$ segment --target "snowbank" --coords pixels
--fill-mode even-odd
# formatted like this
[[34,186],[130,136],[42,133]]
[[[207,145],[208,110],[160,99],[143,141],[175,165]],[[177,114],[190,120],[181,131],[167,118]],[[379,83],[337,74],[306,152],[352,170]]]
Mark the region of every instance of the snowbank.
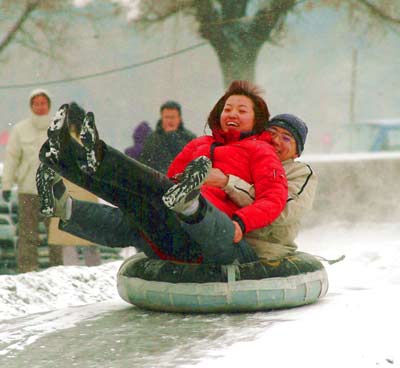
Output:
[[119,299],[116,287],[116,275],[119,267],[122,262],[116,261],[96,267],[74,266],[63,266],[53,267],[40,272],[32,272],[16,275],[0,275],[0,320],[23,316],[25,315],[68,307],[88,304],[115,299]]

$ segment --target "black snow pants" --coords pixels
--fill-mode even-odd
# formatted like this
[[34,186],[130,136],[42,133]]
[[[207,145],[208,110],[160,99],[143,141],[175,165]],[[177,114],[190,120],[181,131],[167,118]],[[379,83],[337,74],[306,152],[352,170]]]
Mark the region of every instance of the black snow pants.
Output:
[[47,162],[45,155],[49,148],[48,141],[42,146],[39,156],[42,162],[67,179],[117,207],[74,200],[71,219],[66,223],[60,225],[62,229],[73,234],[104,245],[114,246],[135,245],[147,255],[167,260],[175,260],[183,262],[227,264],[236,261],[240,263],[252,262],[258,259],[252,248],[243,240],[238,243],[232,243],[234,227],[228,216],[220,211],[201,197],[202,204],[206,207],[204,218],[198,223],[190,224],[183,221],[163,204],[162,195],[174,184],[165,175],[125,155],[102,142],[102,158],[96,172],[91,175],[84,173],[79,167],[77,162],[84,156],[84,148],[72,139],[64,139],[57,164]]

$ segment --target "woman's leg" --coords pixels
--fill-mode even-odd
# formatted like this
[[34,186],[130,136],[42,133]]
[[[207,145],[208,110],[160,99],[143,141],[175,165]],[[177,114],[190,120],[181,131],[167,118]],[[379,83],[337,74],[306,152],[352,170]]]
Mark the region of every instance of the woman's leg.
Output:
[[204,156],[200,156],[187,165],[180,181],[169,189],[162,198],[165,205],[176,213],[181,221],[180,225],[190,236],[190,238],[200,244],[204,263],[210,263],[227,264],[235,262],[243,263],[256,261],[258,258],[251,246],[245,240],[238,243],[233,243],[234,233],[234,226],[231,219],[223,212],[218,209],[200,195],[200,187],[207,177],[212,165],[210,160]]
[[[81,145],[70,138],[64,123],[66,118],[66,107],[62,106],[57,113],[48,133],[49,138],[42,147],[39,155],[42,162],[64,177],[110,203],[115,205],[121,210],[130,216],[140,234],[159,254],[161,259],[176,258],[180,260],[198,260],[198,247],[181,227],[175,213],[167,209],[164,205],[161,198],[163,194],[173,183],[160,173],[130,158],[116,150],[102,143],[102,159],[95,173],[89,175],[83,172],[78,164],[80,160],[85,158],[86,153]],[[90,216],[89,210],[84,216]]]
[[[61,107],[48,131],[49,138],[42,147],[39,155],[40,159],[45,165],[72,182],[88,190],[111,204],[115,205],[129,217],[133,225],[130,231],[138,233],[161,259],[174,259],[182,261],[193,262],[199,260],[198,246],[180,226],[176,214],[165,207],[161,199],[162,195],[173,183],[160,173],[145,166],[136,161],[131,159],[114,149],[102,143],[102,160],[95,173],[89,175],[82,171],[77,162],[86,156],[82,146],[70,137],[63,121],[65,113]],[[100,226],[97,222],[90,223],[93,207],[85,205],[79,214],[76,222],[83,226],[78,231],[99,231],[107,228],[111,237],[114,227]],[[53,192],[52,186],[49,191]],[[44,188],[49,186],[44,184]],[[77,212],[73,208],[73,213]]]
[[200,197],[200,207],[201,215],[197,214],[194,220],[181,216],[181,226],[189,234],[192,239],[200,244],[205,263],[229,264],[234,262],[245,263],[257,261],[258,257],[250,245],[244,239],[238,243],[233,243],[234,231],[234,227],[231,219],[224,213],[219,210],[209,202]]
[[86,189],[108,202],[121,208],[132,209],[132,206],[136,207],[132,201],[143,196],[157,197],[162,205],[161,199],[162,195],[173,183],[167,178],[160,173],[132,159],[113,148],[103,143],[103,158],[97,170],[93,175],[89,175],[82,171],[77,162],[84,153],[83,147],[72,139],[67,139],[60,149],[57,161],[53,163],[49,162],[46,157],[46,153],[50,150],[49,140],[45,142],[40,151],[39,157],[42,162],[59,174],[69,180],[81,187]]
[[[57,112],[48,130],[48,139],[42,147],[39,154],[40,160],[55,171],[79,185],[90,190],[102,191],[102,186],[106,183],[103,195],[96,194],[107,201],[119,207],[123,204],[123,200],[113,192],[112,188],[126,192],[131,192],[137,195],[144,195],[148,196],[157,194],[161,196],[173,183],[161,173],[119,152],[98,139],[97,130],[94,124],[94,117],[92,113],[87,114],[82,125],[82,130],[81,134],[87,144],[93,134],[97,140],[85,148],[71,137],[68,130],[68,105],[63,105]],[[98,157],[95,164],[88,162],[88,157]],[[86,134],[82,134],[85,126]],[[96,146],[96,152],[94,152],[93,146]],[[86,167],[85,172],[80,168]]]
[[[82,147],[76,142],[70,139],[62,146],[56,163],[48,166],[70,181],[86,189],[101,198],[117,207],[131,217],[131,221],[135,222],[143,232],[143,237],[154,243],[154,247],[160,247],[167,254],[172,254],[176,255],[182,252],[182,247],[189,248],[190,241],[189,237],[182,229],[175,213],[166,208],[161,199],[164,190],[163,185],[169,186],[173,183],[163,181],[161,186],[157,188],[159,173],[150,169],[148,175],[138,176],[137,171],[148,169],[139,163],[138,170],[133,170],[136,165],[136,161],[130,159],[126,160],[126,156],[121,154],[116,150],[110,147],[105,150],[104,159],[96,172],[93,176],[83,173],[77,164],[76,155],[82,153]],[[47,141],[43,146],[40,153],[41,160],[47,165],[45,154],[48,150],[49,142]],[[149,184],[141,179],[149,177]],[[138,179],[132,181],[132,177]],[[90,212],[85,214],[90,216]],[[188,253],[187,249],[184,253]]]
[[201,261],[199,247],[179,225],[179,221],[175,218],[163,218],[160,211],[152,210],[151,205],[144,203],[141,213],[136,215],[122,211],[118,208],[102,204],[77,200],[73,200],[71,217],[67,220],[60,222],[60,229],[98,244],[113,247],[133,246],[142,251],[152,258],[157,257],[161,259],[197,263]]
[[[174,184],[158,172],[130,158],[100,141],[100,160],[91,176],[83,172],[78,162],[87,159],[87,153],[84,148],[67,136],[64,124],[59,122],[63,119],[58,121],[58,128],[49,133],[49,139],[43,146],[40,152],[41,161],[69,180],[113,204],[132,217],[139,233],[162,259],[198,260],[199,248],[203,249],[202,255],[207,263],[229,263],[235,259],[249,261],[251,257],[246,256],[247,247],[244,245],[244,253],[241,244],[237,247],[232,245],[232,241],[225,238],[223,242],[219,243],[215,224],[233,226],[227,216],[221,218],[221,213],[216,208],[208,214],[207,219],[215,217],[218,221],[214,223],[211,237],[206,224],[209,220],[184,230],[181,222],[173,211],[167,209],[162,201],[162,195]],[[203,228],[202,233],[195,229]],[[52,153],[55,159],[51,157]]]

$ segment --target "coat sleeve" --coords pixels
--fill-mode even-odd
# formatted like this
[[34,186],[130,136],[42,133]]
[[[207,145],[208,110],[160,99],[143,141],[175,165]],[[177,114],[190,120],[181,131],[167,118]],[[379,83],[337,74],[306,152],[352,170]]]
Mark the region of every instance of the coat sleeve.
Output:
[[250,184],[241,178],[234,175],[228,175],[228,182],[223,189],[228,196],[236,205],[240,207],[244,207],[250,205],[254,202],[255,198],[255,192],[254,185]]
[[8,143],[7,142],[5,161],[3,170],[2,181],[2,190],[10,190],[16,181],[16,175],[21,161],[22,155],[22,149],[18,132],[18,131],[15,127],[11,132]]
[[[308,165],[299,162],[298,168],[294,174],[290,173],[288,179],[288,199],[285,208],[274,222],[274,224],[284,225],[300,220],[312,207],[316,191],[318,181],[316,175]],[[254,186],[248,183],[242,179],[233,175],[229,175],[228,183],[224,189],[232,201],[240,207],[250,205],[255,200],[255,191]]]
[[280,214],[285,207],[288,196],[288,188],[287,181],[283,167],[272,147],[269,146],[264,149],[255,149],[251,154],[252,160],[250,164],[250,169],[253,175],[253,179],[255,192],[255,199],[253,203],[238,210],[234,213],[234,218],[239,218],[242,225],[246,233],[266,226],[272,223]]
[[288,176],[289,196],[285,209],[274,223],[281,225],[289,224],[301,220],[307,212],[311,210],[314,200],[318,182],[318,178],[309,165],[301,163],[300,162],[299,167],[293,175]]

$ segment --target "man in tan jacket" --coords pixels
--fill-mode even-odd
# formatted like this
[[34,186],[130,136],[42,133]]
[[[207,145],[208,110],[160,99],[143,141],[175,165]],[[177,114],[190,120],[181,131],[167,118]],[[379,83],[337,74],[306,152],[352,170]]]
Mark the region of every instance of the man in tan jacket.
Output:
[[[271,261],[290,254],[296,250],[297,246],[294,241],[299,231],[302,219],[312,207],[317,187],[317,177],[309,165],[296,160],[302,153],[308,131],[306,124],[296,116],[289,114],[280,114],[271,119],[267,126],[267,130],[271,133],[273,146],[285,170],[288,183],[288,197],[286,206],[278,218],[270,226],[247,233],[245,237],[246,241],[254,247],[262,261]],[[206,182],[221,187],[234,202],[242,207],[249,205],[255,199],[255,190],[254,186],[233,175],[226,175],[218,169],[213,169]]]
[[[29,104],[31,111],[31,116],[17,123],[12,129],[6,150],[2,181],[2,197],[7,203],[10,199],[12,186],[16,183],[18,188],[19,233],[17,262],[19,272],[26,272],[38,270],[38,247],[40,243],[38,230],[39,216],[39,199],[35,182],[36,171],[39,166],[39,160],[38,155],[40,148],[47,138],[47,129],[50,123],[50,115],[51,101],[48,91],[41,89],[37,89],[32,92],[29,98]],[[49,252],[50,263],[54,265],[62,263],[61,251],[60,247],[50,247]]]

